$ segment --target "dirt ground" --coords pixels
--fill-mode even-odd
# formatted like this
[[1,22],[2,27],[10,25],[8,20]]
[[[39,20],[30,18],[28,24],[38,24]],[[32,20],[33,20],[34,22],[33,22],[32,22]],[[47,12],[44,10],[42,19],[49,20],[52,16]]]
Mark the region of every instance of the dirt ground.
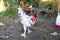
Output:
[[16,22],[18,18],[6,17],[7,18],[3,18],[0,20],[0,24],[1,23],[4,25],[0,25],[0,40],[56,40],[60,40],[60,35],[51,35],[51,33],[56,32],[59,34],[60,34],[60,29],[54,27],[54,24],[56,19],[55,19],[51,17],[44,17],[46,18],[43,17],[37,18],[37,21],[35,25],[34,26],[35,29],[31,28],[33,32],[32,31],[29,35],[27,32],[27,36],[29,36],[25,39],[22,37],[21,38],[21,33],[23,33],[23,29],[21,24],[19,23],[21,22],[16,23]]

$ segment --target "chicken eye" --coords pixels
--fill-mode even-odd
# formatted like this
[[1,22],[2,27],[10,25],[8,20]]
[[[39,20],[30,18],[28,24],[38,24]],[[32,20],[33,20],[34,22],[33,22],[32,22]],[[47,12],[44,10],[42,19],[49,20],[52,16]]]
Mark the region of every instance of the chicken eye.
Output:
[[19,15],[21,15],[20,13]]

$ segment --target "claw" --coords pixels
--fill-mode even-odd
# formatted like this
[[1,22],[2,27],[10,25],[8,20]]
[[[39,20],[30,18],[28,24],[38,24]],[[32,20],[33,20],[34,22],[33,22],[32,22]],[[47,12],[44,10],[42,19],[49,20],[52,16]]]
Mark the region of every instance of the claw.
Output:
[[21,34],[22,38],[23,36],[25,40],[26,36],[27,38],[26,34]]
[[29,30],[28,29],[28,33],[31,33],[33,31]]

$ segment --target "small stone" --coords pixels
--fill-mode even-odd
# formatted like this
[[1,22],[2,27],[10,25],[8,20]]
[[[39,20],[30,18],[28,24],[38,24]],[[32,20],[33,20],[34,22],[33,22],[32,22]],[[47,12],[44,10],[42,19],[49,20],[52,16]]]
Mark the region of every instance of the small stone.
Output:
[[4,25],[5,24],[0,22],[0,25]]
[[1,38],[9,38],[9,36],[1,36]]
[[53,33],[50,34],[52,35],[58,35],[58,33],[57,32],[53,32]]

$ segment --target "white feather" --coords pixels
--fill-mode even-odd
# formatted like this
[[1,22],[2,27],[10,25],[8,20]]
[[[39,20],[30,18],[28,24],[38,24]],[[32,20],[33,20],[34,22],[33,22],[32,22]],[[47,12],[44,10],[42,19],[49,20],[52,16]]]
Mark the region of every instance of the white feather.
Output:
[[31,16],[26,15],[22,8],[19,7],[18,10],[18,16],[19,16],[21,20],[21,24],[23,25],[24,30],[24,34],[23,34],[25,38],[26,34],[25,35],[27,28],[28,27],[33,27],[31,26],[35,24],[35,20],[33,23],[31,19],[33,17]]

